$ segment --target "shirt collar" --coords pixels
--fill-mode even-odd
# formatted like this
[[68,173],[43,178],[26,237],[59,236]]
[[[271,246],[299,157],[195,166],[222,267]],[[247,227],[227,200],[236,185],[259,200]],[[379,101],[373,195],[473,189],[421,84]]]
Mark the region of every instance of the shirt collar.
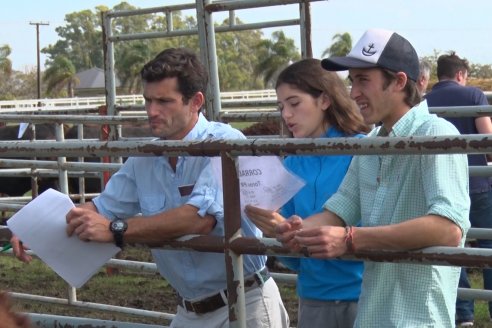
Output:
[[375,132],[375,133],[370,134],[382,137],[384,136],[397,137],[402,137],[411,135],[419,126],[429,118],[429,112],[427,102],[428,101],[424,100],[417,105],[413,107],[394,124],[392,129],[389,133],[384,126],[379,127]]
[[206,127],[208,123],[208,121],[202,113],[200,111],[197,122],[193,128],[182,140],[183,141],[190,141],[199,139],[203,139],[200,136],[202,135],[204,130],[206,130]]
[[392,130],[389,134],[390,136],[401,137],[411,135],[421,124],[427,120],[429,116],[429,112],[426,99],[421,102],[412,108],[402,117],[397,121]]
[[457,81],[453,80],[444,80],[436,83],[432,88],[432,90],[435,90],[450,86],[450,85],[454,85],[458,86],[460,85]]

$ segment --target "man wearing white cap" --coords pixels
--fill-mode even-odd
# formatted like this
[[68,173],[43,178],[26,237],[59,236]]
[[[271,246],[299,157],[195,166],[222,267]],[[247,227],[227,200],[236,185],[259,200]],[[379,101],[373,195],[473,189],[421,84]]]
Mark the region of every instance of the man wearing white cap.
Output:
[[[433,246],[462,246],[469,226],[468,168],[465,154],[423,154],[419,155],[364,155],[354,156],[346,176],[336,193],[326,201],[323,212],[303,220],[295,216],[277,227],[277,238],[296,251],[303,249],[313,258],[331,258],[358,251],[371,250],[407,251]],[[322,60],[322,66],[330,71],[349,70],[349,78],[352,82],[351,97],[356,101],[366,124],[382,124],[371,132],[368,136],[385,138],[418,136],[457,135],[458,131],[448,122],[429,113],[426,102],[422,102],[416,84],[419,73],[419,59],[412,45],[404,38],[396,33],[372,28],[366,32],[346,57],[333,57]],[[385,263],[366,261],[362,289],[355,327],[454,327],[456,294],[460,269],[456,267],[399,263]]]

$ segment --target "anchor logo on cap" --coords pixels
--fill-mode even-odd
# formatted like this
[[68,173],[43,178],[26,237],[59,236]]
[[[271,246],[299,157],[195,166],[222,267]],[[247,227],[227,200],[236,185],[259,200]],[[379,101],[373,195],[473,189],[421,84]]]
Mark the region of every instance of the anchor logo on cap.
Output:
[[374,43],[370,43],[370,44],[362,49],[362,54],[366,56],[371,56],[377,53],[377,51],[374,47]]

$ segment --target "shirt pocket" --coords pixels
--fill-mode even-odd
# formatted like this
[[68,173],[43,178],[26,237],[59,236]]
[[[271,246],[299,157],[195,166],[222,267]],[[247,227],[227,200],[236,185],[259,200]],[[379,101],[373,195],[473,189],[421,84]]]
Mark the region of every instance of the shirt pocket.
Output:
[[162,212],[165,210],[166,200],[165,196],[163,194],[161,195],[143,195],[140,200],[141,209],[144,216],[147,216],[157,214]]

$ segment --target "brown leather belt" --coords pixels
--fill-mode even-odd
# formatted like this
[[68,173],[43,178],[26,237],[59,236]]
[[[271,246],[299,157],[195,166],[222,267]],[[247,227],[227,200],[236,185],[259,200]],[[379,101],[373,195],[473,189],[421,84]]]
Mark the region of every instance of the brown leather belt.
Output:
[[[178,305],[190,312],[193,312],[197,314],[203,314],[214,311],[226,305],[223,297],[220,292],[219,293],[203,299],[196,301],[190,301],[184,300],[179,294],[177,298]],[[245,279],[244,282],[245,292],[253,288],[260,287],[271,277],[269,272],[267,268],[264,269],[256,273],[252,276]],[[226,297],[227,295],[227,290],[222,291]]]

